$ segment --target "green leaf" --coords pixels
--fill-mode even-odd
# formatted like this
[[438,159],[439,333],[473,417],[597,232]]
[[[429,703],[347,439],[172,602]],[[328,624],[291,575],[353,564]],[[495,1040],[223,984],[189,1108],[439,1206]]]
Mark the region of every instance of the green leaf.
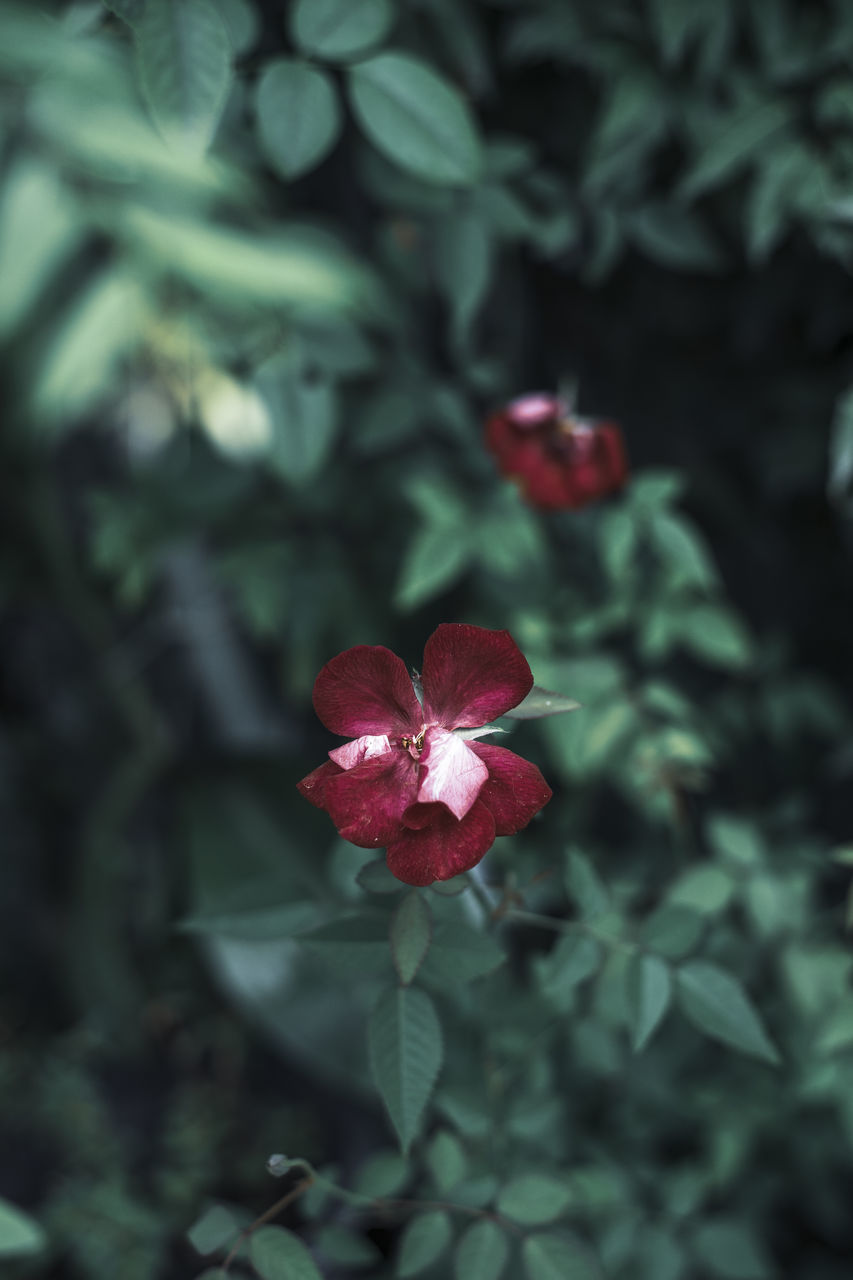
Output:
[[695,1230],[692,1237],[692,1244],[697,1258],[709,1273],[725,1280],[767,1280],[773,1273],[765,1250],[750,1224],[732,1217],[719,1217],[703,1221]]
[[240,1229],[232,1213],[222,1205],[211,1205],[187,1232],[187,1239],[198,1254],[207,1255],[214,1252],[233,1239]]
[[375,1152],[360,1166],[354,1181],[353,1189],[361,1195],[377,1198],[392,1196],[400,1192],[408,1178],[408,1166],[405,1160],[398,1152],[389,1149]]
[[330,451],[337,425],[336,398],[333,384],[320,377],[308,377],[302,368],[297,353],[272,357],[259,367],[255,376],[255,386],[267,406],[272,423],[273,439],[269,454],[269,463],[277,473],[292,484],[303,485],[314,478],[323,465]]
[[390,159],[428,182],[440,184],[471,184],[479,179],[483,163],[481,144],[474,121],[466,105],[454,89],[425,63],[406,54],[389,52],[378,55],[359,64],[348,72],[348,87],[352,107],[359,124],[376,147]]
[[667,1011],[672,997],[672,982],[668,965],[656,955],[638,953],[631,957],[626,972],[626,1003],[633,1050],[637,1053],[644,1048]]
[[390,928],[390,941],[393,961],[401,982],[405,985],[411,983],[428,951],[432,934],[432,913],[423,895],[414,889],[404,897],[393,915]]
[[222,18],[227,31],[232,50],[235,55],[241,55],[250,51],[257,41],[259,33],[259,17],[250,0],[213,0]]
[[676,980],[680,1006],[687,1017],[697,1028],[709,1036],[772,1065],[778,1065],[780,1061],[778,1051],[766,1033],[760,1018],[740,982],[725,970],[713,964],[700,961],[691,961],[677,969]]
[[666,562],[670,584],[674,587],[686,585],[708,588],[716,584],[718,576],[704,541],[698,531],[686,517],[663,510],[654,512],[650,525],[651,534],[659,554]]
[[256,110],[261,145],[273,168],[285,179],[292,180],[314,168],[331,151],[340,135],[342,120],[339,103],[333,82],[326,72],[292,59],[276,59],[265,67],[256,87]]
[[750,665],[753,656],[752,643],[743,623],[729,610],[718,605],[700,604],[695,606],[679,620],[679,632],[682,643],[699,658],[725,668],[740,670]]
[[370,1018],[368,1031],[370,1059],[373,1076],[399,1138],[402,1150],[405,1154],[417,1132],[423,1111],[440,1069],[443,1053],[441,1027],[432,1002],[424,991],[410,987],[400,987],[387,990],[380,998]]
[[459,1240],[454,1255],[454,1275],[457,1280],[499,1280],[509,1258],[509,1245],[501,1229],[492,1221],[484,1218],[470,1226]]
[[[255,941],[289,937],[315,923],[318,917],[319,905],[311,901],[284,901],[280,905],[258,906],[236,904],[232,911],[211,911],[190,915],[179,922],[177,927],[181,932]],[[274,893],[275,886],[269,886]]]
[[601,1270],[591,1251],[574,1234],[553,1232],[555,1233],[538,1233],[528,1237],[522,1247],[522,1257],[527,1280],[602,1280]]
[[853,388],[848,388],[836,400],[833,414],[830,443],[830,495],[836,499],[840,499],[850,492],[853,481]]
[[439,1192],[443,1194],[455,1187],[465,1176],[468,1170],[468,1160],[463,1146],[458,1138],[448,1130],[442,1129],[433,1136],[428,1145],[425,1158],[427,1166]]
[[440,985],[471,981],[493,971],[506,960],[506,954],[490,936],[461,923],[447,923],[439,925],[436,929],[431,948],[421,971],[422,976]]
[[568,895],[577,906],[582,917],[588,920],[607,912],[609,904],[609,895],[590,859],[578,849],[571,848],[566,852],[565,882]]
[[334,61],[358,56],[385,39],[394,23],[394,10],[390,0],[296,0],[290,9],[289,27],[292,40],[306,54]]
[[284,1228],[276,1226],[263,1226],[250,1237],[249,1251],[252,1264],[262,1280],[324,1280],[305,1245],[299,1237]]
[[0,277],[3,283],[0,293],[0,336],[8,335],[24,318],[80,240],[83,229],[71,194],[59,181],[53,170],[29,158],[17,161],[6,174],[0,210]]
[[318,954],[327,963],[343,972],[368,970],[372,973],[385,969],[389,964],[387,937],[387,927],[383,918],[377,915],[360,914],[341,918],[299,935],[296,941]]
[[382,1258],[380,1251],[369,1237],[336,1223],[330,1223],[319,1230],[315,1238],[316,1247],[330,1261],[344,1267],[352,1267],[375,1266]]
[[729,178],[746,165],[759,158],[762,149],[771,137],[780,133],[790,122],[793,107],[787,102],[768,99],[749,102],[735,108],[721,119],[716,129],[679,185],[678,194],[683,199],[692,199]]
[[551,1222],[563,1214],[574,1199],[571,1187],[561,1179],[547,1174],[529,1173],[514,1178],[501,1189],[497,1202],[498,1213],[523,1226],[540,1225]]
[[708,819],[707,832],[709,841],[716,854],[727,862],[743,867],[756,868],[762,863],[764,856],[764,848],[760,833],[752,823],[725,813],[715,813]]
[[636,545],[637,526],[630,510],[624,506],[616,506],[602,512],[598,525],[601,555],[608,573],[613,582],[618,585],[627,579],[633,564]]
[[457,342],[464,342],[485,296],[490,279],[491,259],[491,247],[488,222],[474,210],[466,209],[448,215],[437,224],[435,238],[435,262],[437,283],[451,308],[453,334]]
[[724,261],[722,252],[698,216],[672,203],[648,204],[628,220],[629,233],[635,244],[654,262],[678,271],[717,271]]
[[704,930],[704,920],[700,913],[686,906],[663,902],[643,923],[640,930],[640,941],[647,947],[670,959],[679,959],[691,951],[699,941]]
[[407,1225],[402,1234],[395,1275],[401,1280],[417,1274],[432,1265],[446,1250],[452,1238],[452,1228],[449,1216],[444,1210],[435,1210],[416,1215]]
[[446,524],[423,524],[410,542],[404,555],[394,598],[396,606],[405,611],[419,606],[452,586],[467,569],[471,560],[471,545],[463,527]]
[[405,885],[393,875],[387,865],[385,857],[369,861],[360,869],[355,878],[358,885],[367,892],[381,894],[399,893],[404,889]]
[[728,905],[734,891],[734,882],[726,871],[712,864],[705,864],[688,869],[678,878],[668,893],[668,902],[673,905],[689,908],[703,915],[712,915],[722,910]]
[[547,956],[537,958],[534,962],[537,977],[542,994],[560,1009],[568,1009],[573,1003],[573,989],[597,972],[603,957],[602,947],[595,939],[580,932],[573,932],[562,936]]
[[41,1252],[47,1244],[47,1238],[40,1224],[15,1205],[0,1197],[0,1257],[24,1256]]
[[202,153],[211,141],[224,108],[230,84],[231,45],[225,25],[215,5],[209,0],[147,0],[144,12],[135,29],[142,88],[154,119],[163,134],[192,153]]
[[522,720],[536,719],[561,714],[579,709],[582,704],[569,697],[534,685],[524,699],[515,707],[504,713],[507,718]]

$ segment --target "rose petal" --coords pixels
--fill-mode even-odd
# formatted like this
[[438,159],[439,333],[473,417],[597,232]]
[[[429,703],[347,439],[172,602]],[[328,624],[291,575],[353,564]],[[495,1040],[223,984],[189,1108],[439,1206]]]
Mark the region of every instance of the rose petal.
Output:
[[491,846],[495,837],[494,819],[488,809],[477,800],[462,820],[456,820],[443,804],[419,804],[412,806],[406,815],[408,830],[387,848],[387,864],[393,875],[405,883],[413,885],[428,885],[437,880],[446,880],[476,865]]
[[533,679],[528,663],[508,631],[487,629],[465,624],[441,624],[430,637],[425,648],[422,677],[424,692],[424,714],[427,722],[434,721],[446,728],[482,726],[518,704],[532,688]]
[[538,768],[513,752],[495,745],[476,742],[470,748],[488,769],[488,777],[479,794],[478,800],[488,808],[494,817],[496,836],[513,835],[527,825],[532,818],[551,798],[552,792]]
[[462,739],[442,728],[429,728],[425,735],[425,747],[420,759],[421,770],[419,775],[418,802],[442,802],[459,820],[471,809],[488,775],[488,769]]
[[569,409],[567,401],[548,392],[537,392],[524,395],[513,400],[506,406],[505,413],[508,420],[518,429],[523,430],[558,421],[568,415]]
[[411,679],[402,660],[385,647],[360,645],[347,650],[330,660],[321,670],[314,684],[313,701],[318,717],[332,732],[355,738],[366,735],[417,733],[423,721]]
[[361,847],[374,848],[387,845],[402,834],[402,813],[417,799],[417,763],[406,750],[393,748],[380,756],[364,761],[328,780],[325,790],[325,806],[342,837]]
[[341,769],[336,763],[325,762],[296,784],[301,795],[320,809],[326,809],[326,786],[329,780],[341,773]]
[[345,770],[349,770],[366,759],[374,758],[383,754],[392,748],[387,735],[365,735],[330,751],[329,758]]

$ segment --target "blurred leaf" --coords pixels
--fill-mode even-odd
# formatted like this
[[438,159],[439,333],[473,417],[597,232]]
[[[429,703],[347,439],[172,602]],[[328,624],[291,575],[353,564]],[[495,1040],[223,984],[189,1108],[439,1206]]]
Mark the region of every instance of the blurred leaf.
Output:
[[626,1001],[633,1050],[637,1053],[644,1048],[666,1013],[672,997],[672,982],[668,965],[656,955],[636,953],[630,959],[626,972]]
[[602,1280],[602,1272],[592,1253],[579,1238],[566,1232],[533,1234],[525,1239],[522,1248],[522,1256],[527,1280]]
[[322,1277],[307,1248],[300,1238],[286,1229],[278,1226],[263,1226],[251,1235],[249,1245],[251,1263],[262,1280],[322,1280]]
[[471,981],[493,971],[506,960],[506,955],[491,937],[461,923],[445,923],[437,926],[431,947],[421,971],[423,976],[440,985]]
[[423,1111],[436,1080],[442,1062],[443,1050],[441,1027],[432,1002],[424,991],[411,987],[390,988],[381,996],[371,1015],[368,1028],[370,1059],[373,1076],[399,1138],[402,1151],[406,1153],[417,1133]]
[[563,1215],[574,1199],[571,1187],[560,1178],[540,1173],[530,1173],[517,1176],[502,1187],[497,1200],[497,1209],[500,1214],[523,1226],[544,1225]]
[[734,884],[730,875],[722,869],[713,865],[705,864],[690,868],[683,872],[669,889],[667,899],[671,905],[685,907],[704,915],[714,914],[722,910],[728,905],[734,891]]
[[665,511],[656,511],[651,518],[650,529],[655,546],[667,565],[670,581],[673,586],[692,585],[709,588],[717,584],[718,576],[705,542],[698,531],[686,517]]
[[145,9],[135,28],[141,83],[152,115],[164,135],[191,152],[203,152],[211,141],[224,108],[230,83],[231,45],[225,25],[212,0],[146,0]]
[[290,8],[289,21],[290,34],[298,47],[307,54],[334,61],[358,56],[385,39],[394,23],[394,7],[388,0],[325,0],[295,0]]
[[409,1169],[406,1160],[397,1151],[381,1150],[368,1157],[360,1167],[353,1184],[353,1189],[361,1195],[377,1198],[392,1196],[400,1192],[408,1179]]
[[679,623],[679,632],[683,644],[693,652],[697,658],[728,669],[741,670],[749,666],[753,658],[753,650],[749,635],[743,623],[732,611],[718,604],[696,604],[682,616]]
[[338,1223],[330,1223],[320,1228],[314,1239],[315,1246],[326,1258],[342,1267],[357,1267],[374,1266],[380,1261],[382,1256],[378,1248],[370,1238]]
[[600,943],[593,938],[580,932],[572,932],[561,937],[545,957],[537,957],[534,963],[538,983],[543,995],[557,1008],[564,1011],[570,1009],[574,1002],[574,988],[596,973],[601,965],[604,954]]
[[222,1205],[211,1205],[187,1232],[187,1239],[197,1253],[204,1256],[214,1252],[233,1239],[240,1229],[232,1213]]
[[141,292],[130,275],[110,267],[99,274],[61,320],[56,336],[49,345],[41,365],[39,379],[34,391],[36,408],[49,423],[69,422],[79,417],[110,391],[116,392],[119,363],[133,348],[140,338],[145,305]]
[[770,1265],[765,1252],[750,1223],[733,1218],[721,1217],[701,1222],[695,1229],[692,1236],[693,1249],[702,1266],[715,1276],[721,1277],[725,1280],[767,1280],[776,1273]]
[[270,465],[279,475],[292,484],[303,485],[314,478],[324,464],[331,449],[337,426],[337,404],[334,386],[323,378],[308,375],[297,358],[286,355],[273,357],[260,366],[255,375],[255,384],[270,413],[273,435],[268,457]]
[[509,1247],[505,1235],[495,1223],[487,1219],[482,1219],[468,1227],[458,1242],[454,1254],[454,1275],[457,1280],[498,1280],[503,1273],[509,1257]]
[[250,0],[213,0],[226,28],[232,50],[235,55],[243,55],[250,51],[257,42],[260,26],[259,16]]
[[40,1224],[15,1205],[4,1199],[0,1199],[0,1257],[27,1256],[41,1252],[49,1242]]
[[787,127],[792,117],[791,106],[783,100],[767,98],[749,101],[732,109],[718,123],[679,185],[678,194],[682,199],[690,200],[725,181],[746,165],[755,162],[768,141]]
[[753,868],[760,866],[764,859],[763,843],[759,832],[754,825],[735,816],[722,813],[715,813],[709,816],[707,824],[707,835],[712,848],[719,857],[737,866]]
[[618,584],[627,577],[632,567],[636,545],[636,524],[629,509],[621,506],[617,506],[603,512],[598,526],[602,558],[612,580]]
[[387,924],[383,916],[364,913],[346,916],[300,934],[297,940],[323,959],[328,964],[343,973],[363,971],[373,973],[380,972],[390,966],[390,957],[387,938]]
[[320,909],[317,903],[305,901],[298,902],[288,901],[278,906],[252,906],[240,907],[236,903],[233,910],[220,913],[208,912],[187,916],[178,923],[178,929],[187,933],[248,940],[261,940],[292,937],[316,921]]
[[334,84],[326,72],[292,59],[276,59],[266,65],[256,85],[256,109],[261,144],[274,169],[286,180],[292,180],[315,168],[335,146],[342,127],[342,118]]
[[458,1138],[445,1128],[437,1132],[430,1141],[425,1157],[426,1164],[439,1192],[443,1194],[455,1187],[465,1176],[468,1170],[468,1160],[464,1149]]
[[772,1065],[777,1065],[781,1062],[778,1052],[766,1033],[759,1016],[739,981],[719,966],[701,961],[691,961],[677,969],[676,978],[680,1007],[695,1026],[709,1036]]
[[363,61],[348,72],[349,95],[356,118],[368,137],[385,156],[429,182],[466,185],[476,182],[480,175],[483,161],[480,142],[474,122],[465,104],[452,87],[425,63],[406,54],[388,52]]
[[649,511],[672,504],[682,495],[687,478],[679,472],[662,469],[648,469],[635,476],[627,492],[629,500],[634,507]]
[[432,914],[424,896],[415,889],[403,898],[393,915],[390,928],[390,942],[393,961],[401,983],[406,986],[413,980],[429,949],[433,929]]
[[488,288],[491,274],[491,250],[488,225],[480,214],[469,208],[447,215],[437,223],[435,233],[435,264],[438,285],[451,307],[452,329],[456,343],[464,343]]
[[521,720],[537,719],[547,716],[561,714],[579,709],[582,705],[570,697],[534,685],[521,703],[503,714],[507,718]]
[[848,388],[836,400],[832,423],[829,451],[829,493],[836,501],[849,496],[853,488],[853,388]]
[[430,1267],[445,1252],[452,1238],[452,1228],[449,1216],[444,1210],[432,1210],[413,1217],[405,1227],[401,1236],[395,1274],[401,1279],[416,1275]]
[[130,25],[137,23],[142,16],[145,8],[146,0],[103,0],[105,6]]
[[578,849],[570,848],[566,851],[565,868],[565,882],[568,895],[576,905],[582,917],[587,920],[593,919],[607,911],[609,904],[609,896],[607,890],[590,859]]
[[356,883],[367,892],[386,894],[402,892],[406,886],[392,874],[387,865],[386,859],[382,857],[365,863],[356,876]]
[[703,223],[695,214],[671,204],[648,204],[628,221],[629,234],[635,243],[651,260],[674,270],[687,271],[718,271],[724,262],[724,255]]
[[640,939],[645,946],[658,952],[668,959],[680,959],[694,948],[703,934],[705,925],[702,914],[686,906],[664,902],[641,924]]
[[472,549],[463,527],[446,524],[423,524],[408,545],[401,567],[394,597],[395,605],[404,611],[416,608],[452,586],[467,569],[471,561]]
[[3,282],[0,298],[0,337],[7,336],[24,319],[64,262],[81,241],[83,228],[72,193],[64,188],[54,173],[46,166],[34,160],[23,159],[16,162],[6,174],[0,207],[0,278]]

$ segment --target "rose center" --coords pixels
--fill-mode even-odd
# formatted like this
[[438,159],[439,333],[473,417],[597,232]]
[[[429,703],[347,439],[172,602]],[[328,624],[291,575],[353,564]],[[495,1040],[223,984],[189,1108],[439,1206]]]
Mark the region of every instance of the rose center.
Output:
[[400,740],[400,745],[405,749],[416,759],[419,757],[424,745],[425,732],[425,728],[421,730],[417,736],[403,735]]

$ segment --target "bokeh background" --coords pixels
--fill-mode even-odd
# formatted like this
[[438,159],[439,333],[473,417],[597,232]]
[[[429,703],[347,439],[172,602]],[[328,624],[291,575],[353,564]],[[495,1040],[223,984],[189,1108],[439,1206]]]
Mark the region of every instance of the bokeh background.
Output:
[[[843,1280],[853,1258],[853,1004],[846,900],[850,876],[853,397],[853,10],[841,0],[309,0],[148,0],[63,4],[0,5],[0,520],[0,799],[4,848],[0,924],[0,1194],[29,1217],[10,1218],[8,1275],[173,1280],[202,1273],[211,1232],[186,1236],[213,1202],[247,1223],[281,1194],[265,1168],[271,1152],[299,1154],[368,1190],[438,1200],[485,1172],[551,1168],[575,1176],[579,1275],[629,1280]],[[542,685],[578,698],[582,711],[518,728],[511,746],[539,764],[556,793],[540,820],[487,855],[484,876],[553,918],[570,918],[560,868],[591,868],[625,937],[675,920],[677,937],[653,933],[668,962],[718,962],[743,985],[782,1057],[777,1069],[707,1037],[675,1006],[642,1054],[632,1052],[621,951],[570,954],[555,931],[500,926],[510,964],[467,987],[450,966],[431,975],[445,1021],[445,1070],[410,1163],[402,1162],[366,1066],[364,1020],[375,991],[376,942],[293,940],[365,900],[354,876],[365,860],[293,788],[332,745],[310,707],[313,677],[326,659],[355,643],[383,643],[417,666],[427,636],[441,620],[510,628]],[[498,472],[481,438],[485,416],[523,391],[573,387],[581,413],[621,422],[633,469],[624,494],[577,512],[536,513]],[[401,1219],[316,1199],[282,1219],[307,1239],[324,1276],[393,1276]]]

